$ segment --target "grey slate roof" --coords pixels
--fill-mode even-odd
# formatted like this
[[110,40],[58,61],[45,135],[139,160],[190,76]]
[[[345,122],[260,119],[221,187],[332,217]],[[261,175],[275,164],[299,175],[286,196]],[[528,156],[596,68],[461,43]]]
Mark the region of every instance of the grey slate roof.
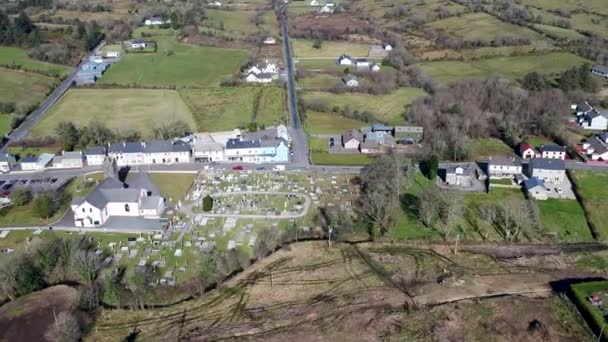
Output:
[[0,153],[0,162],[8,162],[9,160],[10,159],[14,157],[10,154],[6,153]]
[[590,147],[594,149],[594,154],[602,154],[608,151],[608,149],[598,138],[594,137],[590,138],[585,141],[590,145]]
[[513,166],[522,166],[521,160],[517,158],[512,158],[500,156],[490,157],[489,163],[492,165]]
[[342,77],[343,82],[347,83],[352,80],[356,80],[355,81],[358,79],[354,76],[349,74]]
[[608,111],[602,110],[597,110],[597,109],[587,113],[587,117],[590,119],[592,119],[601,116],[607,118],[608,118]]
[[226,149],[232,149],[253,148],[258,148],[261,146],[259,140],[244,140],[242,141],[238,139],[229,139],[226,144]]
[[173,142],[166,140],[156,140],[154,141],[145,142],[144,153],[156,153],[179,152],[188,152],[191,150],[189,144],[181,141]]
[[529,190],[534,188],[538,186],[545,188],[545,186],[544,181],[535,177],[531,177],[524,182],[524,185],[525,189]]
[[90,147],[84,150],[84,152],[83,152],[85,156],[92,155],[106,155],[106,147],[104,146],[93,146],[95,147]]
[[70,159],[78,159],[82,160],[83,159],[83,155],[81,151],[64,151],[62,154],[63,160]]
[[145,210],[148,209],[156,209],[160,200],[162,200],[163,199],[159,196],[147,196],[142,199],[142,202],[140,207]]
[[422,126],[394,126],[395,132],[422,133],[423,133],[424,129]]
[[37,163],[38,159],[36,156],[25,156],[27,157],[23,157],[20,161],[22,163]]
[[608,67],[606,66],[601,65],[597,65],[593,67],[593,70],[598,71],[603,73],[608,74]]
[[566,148],[565,147],[554,144],[542,144],[539,150],[542,152],[565,152],[566,150]]
[[373,124],[372,127],[372,131],[392,131],[393,129],[393,127],[392,126],[388,126],[383,124]]
[[341,136],[343,144],[353,139],[358,141],[361,142],[363,141],[363,134],[357,130],[355,129],[351,129],[346,132]]
[[109,145],[108,149],[108,153],[143,153],[144,149],[144,148],[141,142],[129,142],[127,143],[114,143]]
[[558,159],[535,158],[530,161],[530,165],[532,169],[557,170],[565,170],[565,164],[564,160]]
[[593,109],[587,102],[582,102],[577,104],[577,111],[580,112],[587,112]]

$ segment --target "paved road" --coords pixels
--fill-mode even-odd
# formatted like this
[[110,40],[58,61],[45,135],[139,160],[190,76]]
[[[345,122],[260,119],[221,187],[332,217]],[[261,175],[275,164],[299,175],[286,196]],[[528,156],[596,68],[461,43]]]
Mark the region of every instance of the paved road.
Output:
[[95,54],[106,44],[103,40],[99,45],[84,57],[77,66],[61,83],[40,105],[35,111],[31,113],[25,121],[21,125],[11,132],[5,144],[0,148],[0,152],[6,152],[9,141],[17,141],[24,140],[29,134],[31,129],[34,125],[59,99],[72,85],[75,79],[77,73],[81,65],[86,61],[88,61],[89,57]]
[[293,163],[300,166],[306,166],[310,165],[308,149],[308,140],[306,135],[301,126],[297,103],[297,97],[295,81],[295,75],[288,30],[288,17],[285,13],[284,3],[282,2],[280,11],[281,17],[280,21],[283,47],[287,77],[288,101],[289,110],[291,115],[291,131],[293,151],[292,160]]

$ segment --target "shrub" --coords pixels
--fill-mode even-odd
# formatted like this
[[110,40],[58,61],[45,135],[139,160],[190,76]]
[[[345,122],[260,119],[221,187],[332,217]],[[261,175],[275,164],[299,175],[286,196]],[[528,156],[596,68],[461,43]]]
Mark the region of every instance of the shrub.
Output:
[[203,198],[203,211],[208,212],[212,210],[213,206],[213,198],[209,195],[208,195]]
[[21,188],[17,189],[11,193],[10,198],[12,202],[15,206],[22,206],[27,204],[31,201],[32,197],[32,194],[26,189]]

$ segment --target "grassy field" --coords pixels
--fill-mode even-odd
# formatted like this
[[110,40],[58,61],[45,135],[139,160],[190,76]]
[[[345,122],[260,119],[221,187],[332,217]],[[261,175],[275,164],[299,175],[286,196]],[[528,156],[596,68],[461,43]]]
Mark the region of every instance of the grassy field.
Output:
[[46,95],[58,82],[56,79],[33,73],[0,68],[0,102],[14,102],[18,111],[37,104],[44,99]]
[[349,107],[351,110],[366,111],[373,113],[377,120],[384,121],[393,124],[397,124],[404,121],[403,115],[405,111],[405,107],[418,97],[425,95],[424,91],[418,88],[401,88],[389,94],[375,96],[366,94],[354,93],[335,94],[324,92],[307,92],[303,94],[304,101],[316,100],[325,102],[331,107],[335,106],[343,108]]
[[590,230],[587,223],[583,209],[579,203],[575,200],[548,199],[544,201],[536,201],[540,210],[541,221],[545,229],[552,233],[556,234],[560,241],[589,241],[593,240]]
[[259,98],[259,105],[255,121],[261,124],[270,125],[282,122],[284,113],[283,90],[277,87],[246,87],[230,88],[224,87],[222,88],[190,89],[181,89],[180,93],[192,112],[196,122],[198,131],[222,131],[229,130],[246,125],[254,120],[254,104]]
[[608,174],[600,172],[582,171],[572,171],[578,194],[582,197],[582,204],[587,216],[589,223],[596,231],[598,235],[598,239],[602,241],[608,241],[608,215],[608,203],[606,200],[608,197]]
[[514,155],[513,149],[501,140],[494,138],[478,138],[472,140],[471,149],[472,159],[480,159],[489,157],[495,155],[505,155],[509,156]]
[[578,9],[586,9],[584,10],[600,13],[608,16],[608,9],[606,8],[606,4],[604,0],[535,0],[522,0],[521,2],[522,4],[535,6],[546,10],[557,9],[562,9],[568,11],[572,11]]
[[471,61],[439,61],[419,63],[419,66],[431,77],[443,82],[450,82],[464,79],[485,78],[493,74],[499,74],[511,78],[516,78],[521,77],[530,72],[535,71],[545,74],[560,72],[573,66],[577,66],[587,62],[587,60],[567,52],[556,52],[543,55],[536,55],[490,58]]
[[159,45],[157,53],[135,53],[127,54],[106,73],[98,83],[105,84],[128,84],[148,86],[197,86],[201,87],[218,85],[222,78],[229,76],[238,71],[239,67],[246,57],[246,52],[241,50],[234,50],[211,47],[204,47],[177,43],[174,37],[156,37]]
[[176,204],[183,199],[194,180],[196,174],[185,174],[163,173],[150,173],[151,178],[159,188],[162,195],[173,204]]
[[214,9],[207,9],[205,12],[206,18],[202,23],[203,26],[207,26],[216,27],[223,26],[224,33],[228,33],[235,36],[244,36],[258,31],[258,29],[252,20],[255,17],[256,11],[229,11]]
[[334,113],[326,113],[311,111],[306,111],[306,129],[309,133],[318,134],[340,134],[349,129],[369,126],[369,124],[365,122],[353,119],[347,118],[341,115]]
[[294,57],[299,58],[332,58],[336,59],[343,54],[347,54],[353,57],[368,57],[370,45],[362,44],[338,41],[322,41],[321,48],[318,49],[313,47],[313,41],[304,39],[294,39],[292,42],[294,54]]
[[531,136],[533,137],[528,137],[526,140],[526,142],[532,145],[533,147],[538,148],[542,145],[545,144],[554,144],[555,142],[548,138],[535,136]]
[[399,213],[397,223],[391,232],[391,237],[396,240],[425,239],[439,239],[440,235],[437,231],[424,226],[416,216],[413,204],[414,200],[425,188],[432,185],[434,181],[424,177],[422,173],[416,172],[414,179],[411,182],[405,193],[402,197],[402,209]]
[[[604,329],[607,324],[608,326],[608,319],[605,319],[601,309],[591,304],[587,298],[590,296],[598,296],[602,299],[604,308],[608,299],[607,290],[608,292],[608,281],[594,281],[592,282],[584,282],[571,285],[571,288],[574,295],[574,300],[577,304],[578,308],[586,313],[590,316],[590,320],[588,320],[588,324],[594,328],[597,331]],[[607,340],[603,336],[602,341]]]
[[570,22],[572,23],[573,28],[578,30],[587,31],[600,35],[604,36],[604,37],[608,35],[608,19],[604,16],[593,15],[589,14],[582,13],[572,15]]
[[173,120],[182,120],[195,129],[196,124],[190,110],[176,91],[172,90],[128,89],[71,89],[52,107],[50,111],[35,124],[30,134],[35,137],[51,136],[55,134],[54,130],[57,124],[62,121],[70,121],[77,125],[85,125],[94,120],[100,121],[112,129],[129,130],[135,130],[140,132],[145,136],[150,136],[154,128]]
[[298,81],[298,85],[305,90],[326,90],[330,89],[340,82],[343,82],[336,76],[325,74],[315,74],[309,77],[306,77]]
[[9,130],[10,132],[12,119],[10,115],[4,114],[0,114],[0,136],[4,136]]
[[478,13],[473,13],[461,16],[455,16],[433,22],[426,25],[429,29],[442,30],[457,37],[467,40],[474,40],[479,39],[492,40],[507,34],[514,36],[528,38],[536,45],[546,46],[550,43],[540,34],[534,31],[524,27],[511,24],[504,22],[491,15],[480,12]]
[[[55,74],[61,76],[67,75],[70,71],[70,67],[56,64],[47,63],[28,57],[26,50],[13,47],[0,46],[0,65],[15,65],[30,71],[39,71],[45,73]],[[4,79],[1,76],[0,79]]]
[[558,37],[570,40],[577,40],[584,39],[585,36],[574,30],[549,25],[539,24],[534,24],[534,28],[542,31],[546,33],[554,35]]

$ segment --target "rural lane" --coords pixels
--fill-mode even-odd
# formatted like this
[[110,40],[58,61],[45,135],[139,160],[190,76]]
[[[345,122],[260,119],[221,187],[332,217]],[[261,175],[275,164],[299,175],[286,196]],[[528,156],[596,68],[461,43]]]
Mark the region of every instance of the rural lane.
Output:
[[3,153],[7,151],[9,142],[14,141],[20,141],[25,139],[29,134],[31,129],[34,125],[67,91],[72,85],[75,80],[76,75],[82,64],[88,61],[89,57],[95,54],[105,45],[105,41],[101,41],[93,50],[86,55],[65,79],[60,84],[40,105],[35,111],[30,114],[24,122],[9,134],[4,144],[0,149]]

